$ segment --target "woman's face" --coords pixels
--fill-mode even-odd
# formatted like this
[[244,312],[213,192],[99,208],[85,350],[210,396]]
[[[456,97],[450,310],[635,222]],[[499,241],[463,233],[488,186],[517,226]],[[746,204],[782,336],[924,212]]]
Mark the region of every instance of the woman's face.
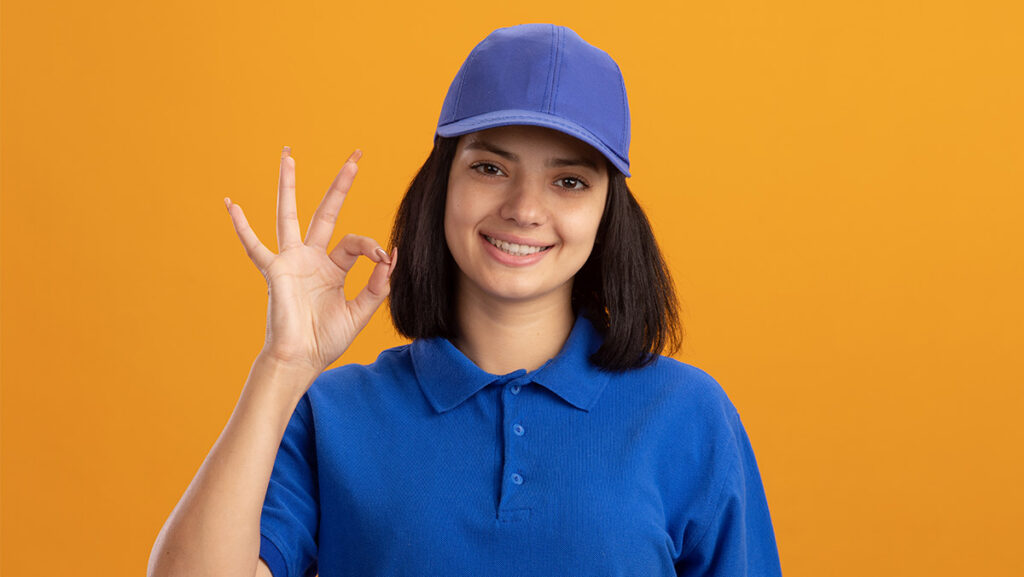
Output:
[[572,137],[550,129],[528,126],[506,126],[465,135],[460,138],[450,171],[444,222],[446,240],[459,271],[458,289],[463,299],[470,295],[503,301],[532,301],[570,304],[573,278],[590,255],[605,206],[609,180],[604,157],[594,148]]

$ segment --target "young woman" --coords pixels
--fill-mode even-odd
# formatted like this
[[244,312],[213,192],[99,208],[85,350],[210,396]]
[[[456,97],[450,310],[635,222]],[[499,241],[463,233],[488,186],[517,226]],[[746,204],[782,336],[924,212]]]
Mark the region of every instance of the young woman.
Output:
[[[622,78],[615,61],[565,27],[526,24],[495,31],[473,50],[453,82],[442,109],[434,149],[400,203],[388,253],[372,239],[349,235],[327,253],[337,215],[356,174],[359,151],[349,158],[320,204],[302,240],[295,209],[293,161],[287,147],[281,157],[276,255],[260,242],[237,205],[226,200],[231,219],[249,256],[268,280],[269,300],[266,340],[224,431],[158,537],[150,559],[149,575],[272,575],[280,577],[355,575],[779,575],[780,571],[772,526],[753,453],[736,410],[716,382],[701,370],[659,355],[666,346],[678,346],[679,331],[672,285],[647,221],[627,186],[629,115]],[[371,366],[349,365],[324,372],[346,349],[389,294],[392,319],[411,344],[384,351]],[[343,295],[346,273],[361,255],[377,263],[367,284],[352,302]]]

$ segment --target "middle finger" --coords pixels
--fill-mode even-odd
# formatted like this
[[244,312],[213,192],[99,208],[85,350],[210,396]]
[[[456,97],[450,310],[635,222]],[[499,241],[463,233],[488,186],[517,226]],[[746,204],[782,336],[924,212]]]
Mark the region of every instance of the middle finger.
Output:
[[295,192],[295,168],[294,160],[290,155],[290,147],[286,146],[282,150],[279,178],[279,185],[277,209],[277,228],[279,253],[302,242],[297,215]]

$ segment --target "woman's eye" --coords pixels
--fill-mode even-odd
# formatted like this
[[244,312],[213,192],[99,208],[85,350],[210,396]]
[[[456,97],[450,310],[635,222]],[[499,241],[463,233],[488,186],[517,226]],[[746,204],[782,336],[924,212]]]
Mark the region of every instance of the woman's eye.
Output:
[[501,176],[505,174],[500,168],[492,164],[488,163],[478,163],[470,166],[475,170],[483,174],[490,176]]
[[582,190],[587,188],[587,184],[579,178],[573,177],[564,177],[556,181],[558,185],[564,188],[572,190]]

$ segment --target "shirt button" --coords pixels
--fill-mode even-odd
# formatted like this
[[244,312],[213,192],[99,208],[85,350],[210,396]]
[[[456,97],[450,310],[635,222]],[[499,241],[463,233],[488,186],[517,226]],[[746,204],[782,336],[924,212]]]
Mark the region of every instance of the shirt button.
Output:
[[519,393],[521,389],[521,385],[517,384],[511,386],[511,390],[512,394],[517,394]]
[[523,426],[519,424],[514,424],[513,429],[514,433],[518,436],[522,436],[524,434],[524,430]]
[[523,477],[517,473],[513,473],[511,477],[512,480],[514,484],[519,485],[523,484]]

